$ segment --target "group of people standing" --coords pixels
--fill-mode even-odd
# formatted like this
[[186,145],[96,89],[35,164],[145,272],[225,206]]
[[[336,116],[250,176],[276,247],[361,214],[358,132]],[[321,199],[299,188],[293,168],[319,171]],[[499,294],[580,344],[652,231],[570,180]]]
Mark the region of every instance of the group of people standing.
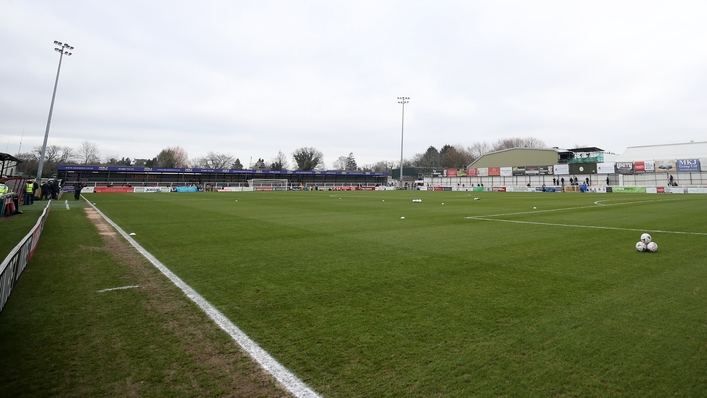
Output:
[[[40,185],[35,180],[26,180],[24,187],[24,194],[23,201],[25,205],[30,205],[34,203],[35,197],[39,196],[39,200],[58,200],[61,189],[61,186],[58,180],[52,180],[46,181]],[[40,191],[38,196],[37,193],[38,189]]]

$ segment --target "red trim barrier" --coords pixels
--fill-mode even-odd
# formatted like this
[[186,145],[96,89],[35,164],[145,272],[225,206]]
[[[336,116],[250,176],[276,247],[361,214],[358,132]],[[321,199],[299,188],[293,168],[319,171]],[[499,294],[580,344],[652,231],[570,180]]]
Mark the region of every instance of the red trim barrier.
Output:
[[130,187],[95,187],[93,191],[93,192],[98,193],[121,193],[134,192],[134,188]]
[[37,222],[30,232],[17,244],[0,265],[0,311],[1,313],[8,299],[10,294],[33,254],[42,232],[49,213],[51,200],[47,204]]

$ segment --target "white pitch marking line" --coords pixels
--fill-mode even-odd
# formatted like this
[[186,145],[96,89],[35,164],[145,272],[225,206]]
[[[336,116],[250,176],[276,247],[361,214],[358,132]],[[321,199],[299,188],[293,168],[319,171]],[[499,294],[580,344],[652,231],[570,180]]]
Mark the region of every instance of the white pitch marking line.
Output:
[[133,288],[137,288],[140,286],[136,285],[132,285],[130,286],[125,286],[113,288],[109,288],[97,291],[99,293],[100,293],[117,290],[129,289]]
[[701,232],[668,231],[664,230],[650,230],[630,228],[599,226],[584,225],[568,224],[537,222],[513,220],[508,220],[479,217],[465,217],[468,219],[472,219],[486,221],[504,222],[511,223],[525,224],[549,226],[572,227],[580,228],[601,229],[611,230],[628,231],[648,232],[657,233],[691,235],[696,235],[707,236],[707,233]]
[[150,253],[143,248],[130,236],[96,207],[89,202],[94,209],[98,213],[140,253],[185,293],[187,297],[200,307],[215,323],[225,331],[258,363],[296,397],[300,398],[319,398],[319,395],[296,376],[282,365],[250,338],[209,302],[183,281]]
[[[598,205],[603,206],[616,206],[629,204],[644,203],[656,202],[661,201],[672,200],[670,199],[666,199],[662,200],[653,200],[641,201],[625,202],[610,204],[600,204],[596,203],[593,205],[564,208],[544,210],[538,210],[522,212],[510,213],[505,213],[486,215],[482,217],[497,217],[518,215],[527,214],[535,214],[547,212],[556,212],[561,211],[582,209],[589,208],[594,208]],[[468,216],[467,219],[475,218],[479,218],[476,216]]]

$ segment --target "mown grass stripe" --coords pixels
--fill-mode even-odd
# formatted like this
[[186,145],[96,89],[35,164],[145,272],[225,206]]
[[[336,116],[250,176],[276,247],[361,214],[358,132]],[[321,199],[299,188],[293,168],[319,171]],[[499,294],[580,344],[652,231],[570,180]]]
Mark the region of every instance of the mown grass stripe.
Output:
[[127,233],[103,213],[90,201],[86,200],[89,205],[107,222],[119,233],[141,254],[166,276],[196,304],[220,327],[234,339],[248,354],[289,391],[297,397],[306,398],[314,398],[320,396],[296,376],[282,365],[243,332],[216,308],[150,253],[146,250]]
[[644,229],[628,228],[604,226],[581,225],[577,224],[550,223],[544,222],[523,221],[517,220],[508,220],[493,218],[469,216],[465,218],[470,219],[484,221],[490,221],[511,223],[548,226],[584,228],[626,231],[646,232],[687,235],[694,235],[707,236],[707,233],[703,232],[697,232],[675,231],[651,229]]

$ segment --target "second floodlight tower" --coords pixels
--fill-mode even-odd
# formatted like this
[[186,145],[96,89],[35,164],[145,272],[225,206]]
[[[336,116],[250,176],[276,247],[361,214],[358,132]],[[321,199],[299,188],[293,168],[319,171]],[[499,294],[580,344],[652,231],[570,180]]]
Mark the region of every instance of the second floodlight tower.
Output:
[[404,110],[405,104],[409,102],[410,97],[397,97],[399,104],[402,104],[402,114],[401,137],[401,146],[400,169],[400,189],[404,188],[403,187],[403,149],[404,127]]
[[37,181],[41,183],[44,162],[49,132],[57,88],[61,66],[62,60],[64,55],[71,56],[74,48],[68,44],[57,41],[54,41],[55,51],[60,53],[60,57],[55,82],[49,112],[40,159],[38,168]]

